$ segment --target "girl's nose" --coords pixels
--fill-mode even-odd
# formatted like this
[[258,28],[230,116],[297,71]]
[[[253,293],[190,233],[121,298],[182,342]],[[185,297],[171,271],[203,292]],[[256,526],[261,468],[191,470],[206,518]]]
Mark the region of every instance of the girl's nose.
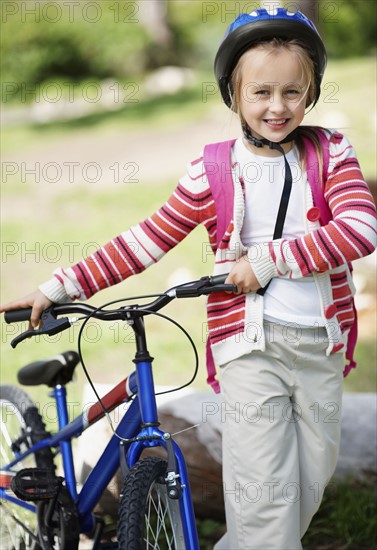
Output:
[[286,109],[286,103],[284,98],[281,94],[276,91],[275,92],[271,98],[269,109],[272,112],[278,114],[284,113]]

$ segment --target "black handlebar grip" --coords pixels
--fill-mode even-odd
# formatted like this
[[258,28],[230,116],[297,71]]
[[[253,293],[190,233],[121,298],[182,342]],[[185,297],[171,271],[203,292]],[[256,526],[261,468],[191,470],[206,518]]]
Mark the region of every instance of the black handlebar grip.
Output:
[[211,284],[215,286],[215,285],[224,284],[227,277],[228,277],[229,273],[226,273],[217,275],[213,276],[210,276],[210,278]]
[[210,294],[214,292],[230,292],[237,293],[238,291],[237,285],[231,284],[219,284],[212,286],[201,290],[201,294],[206,295]]
[[32,310],[31,306],[30,308],[26,308],[14,310],[9,311],[5,312],[4,317],[6,323],[11,323],[25,321],[29,321],[31,316]]

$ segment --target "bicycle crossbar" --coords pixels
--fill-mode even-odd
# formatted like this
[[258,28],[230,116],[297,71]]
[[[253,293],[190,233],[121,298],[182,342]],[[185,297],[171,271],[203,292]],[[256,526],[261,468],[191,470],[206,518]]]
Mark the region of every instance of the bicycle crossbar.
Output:
[[[134,372],[129,376],[124,379],[116,386],[109,391],[106,395],[101,398],[101,402],[107,411],[110,412],[118,406],[126,401],[137,392],[137,388],[136,373]],[[98,402],[96,402],[86,409],[86,410],[83,414],[83,423],[84,429],[96,422],[105,415],[102,405]]]

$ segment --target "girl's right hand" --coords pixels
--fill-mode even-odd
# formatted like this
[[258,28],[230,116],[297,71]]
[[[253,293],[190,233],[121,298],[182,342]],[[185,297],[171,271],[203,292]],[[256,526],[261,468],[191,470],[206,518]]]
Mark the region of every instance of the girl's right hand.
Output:
[[12,310],[24,308],[32,307],[32,312],[30,320],[29,328],[33,329],[38,327],[40,320],[41,315],[44,310],[51,306],[53,302],[52,302],[39,290],[37,290],[32,293],[22,298],[8,303],[3,306],[0,306],[0,313]]

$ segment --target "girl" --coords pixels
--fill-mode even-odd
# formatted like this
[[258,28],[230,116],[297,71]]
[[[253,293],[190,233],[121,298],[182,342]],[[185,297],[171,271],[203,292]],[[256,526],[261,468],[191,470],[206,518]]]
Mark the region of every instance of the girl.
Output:
[[[90,298],[94,293],[145,269],[178,243],[199,223],[205,224],[215,256],[215,273],[230,272],[226,282],[237,284],[238,294],[213,294],[208,303],[211,352],[208,361],[214,360],[220,371],[220,385],[224,400],[223,453],[223,479],[228,533],[216,547],[230,549],[299,549],[300,541],[320,503],[325,486],[334,471],[339,446],[343,353],[354,318],[349,262],[372,252],[376,244],[376,210],[349,140],[337,132],[301,126],[306,108],[317,103],[326,62],[326,50],[313,24],[304,15],[279,8],[270,13],[261,8],[249,15],[243,13],[231,24],[216,55],[215,73],[224,102],[241,117],[242,136],[234,142],[231,150],[233,215],[226,222],[226,234],[220,234],[216,216],[224,215],[214,197],[202,158],[194,161],[168,201],[156,214],[118,236],[90,257],[69,269],[58,269],[50,280],[29,296],[2,307],[2,311],[29,306],[33,308],[31,324],[37,327],[41,312],[53,302]],[[308,144],[315,148],[324,182],[322,192],[333,219],[320,226],[321,211],[314,203],[308,179]]]

